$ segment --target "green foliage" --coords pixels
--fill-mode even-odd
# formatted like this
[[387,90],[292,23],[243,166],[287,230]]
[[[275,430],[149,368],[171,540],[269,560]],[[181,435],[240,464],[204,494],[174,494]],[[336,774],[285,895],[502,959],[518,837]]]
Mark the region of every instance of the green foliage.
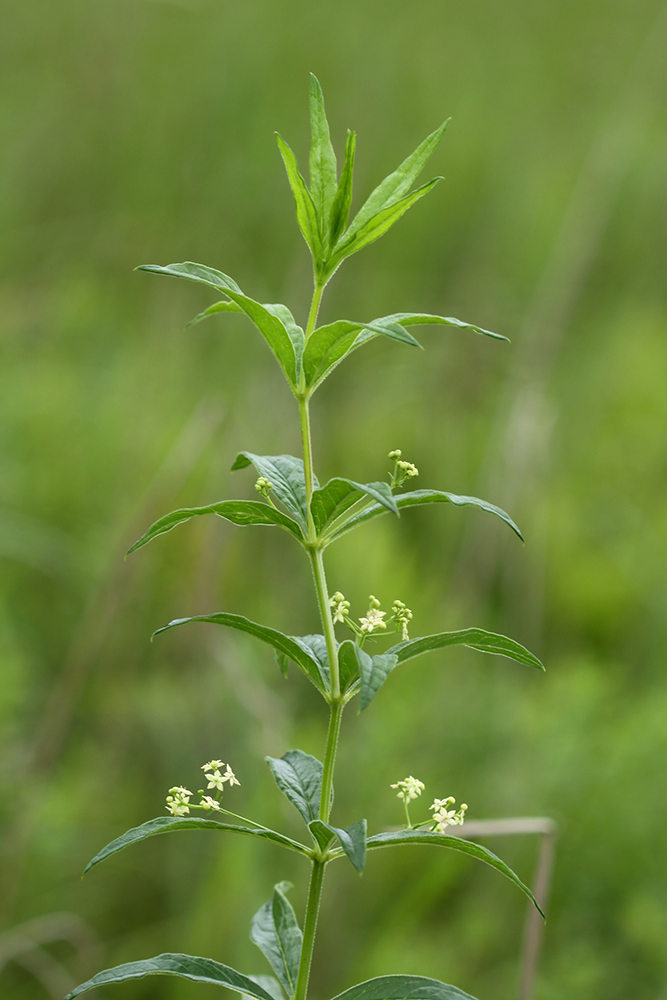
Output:
[[287,882],[281,882],[274,886],[272,899],[261,907],[253,918],[250,933],[251,940],[258,946],[269,962],[288,997],[293,997],[297,979],[303,938],[294,910],[285,894],[292,885]]

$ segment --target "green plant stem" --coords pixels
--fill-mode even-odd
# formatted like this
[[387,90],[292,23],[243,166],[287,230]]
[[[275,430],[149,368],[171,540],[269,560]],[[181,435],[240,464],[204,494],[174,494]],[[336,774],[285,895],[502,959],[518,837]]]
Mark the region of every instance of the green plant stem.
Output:
[[323,560],[323,554],[320,548],[313,547],[309,552],[322,624],[326,643],[330,672],[332,705],[340,700],[340,680],[336,640],[330,605]]
[[307,991],[314,946],[325,867],[325,862],[314,860],[312,864],[312,869],[303,932],[303,940],[300,959],[299,970],[295,987],[294,1000],[305,1000]]
[[314,290],[305,333],[305,338],[307,340],[315,328],[321,300],[324,289],[323,285],[316,284]]
[[336,754],[344,705],[340,702],[332,703],[331,707],[324,761],[319,813],[319,818],[328,823],[331,805],[331,796]]

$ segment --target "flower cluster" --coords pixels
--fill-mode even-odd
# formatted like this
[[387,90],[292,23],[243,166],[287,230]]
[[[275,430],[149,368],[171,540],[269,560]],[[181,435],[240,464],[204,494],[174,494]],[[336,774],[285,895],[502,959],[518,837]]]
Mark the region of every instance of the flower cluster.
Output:
[[391,483],[391,487],[401,486],[407,479],[415,477],[419,475],[419,471],[415,465],[402,459],[402,453],[400,449],[396,449],[390,452],[388,456],[390,460],[394,461],[395,465]]
[[369,609],[365,617],[360,617],[359,621],[362,633],[371,633],[377,629],[385,630],[388,624],[382,620],[386,617],[386,612],[380,610],[380,601],[372,595],[369,596]]
[[402,636],[402,641],[406,641],[409,639],[408,628],[408,624],[413,616],[412,612],[402,601],[395,600],[392,606],[391,612],[394,619],[401,628]]
[[435,799],[433,803],[429,808],[433,811],[433,815],[432,819],[434,824],[431,828],[433,832],[444,833],[447,827],[451,825],[463,825],[465,814],[468,808],[467,804],[463,803],[458,810],[447,808],[455,804],[455,798],[450,796],[445,799]]
[[263,477],[259,477],[255,484],[255,489],[268,500],[269,496],[270,490],[273,489],[273,484],[269,480],[262,476]]
[[166,801],[166,809],[173,816],[182,817],[188,815],[191,809],[200,809],[204,811],[219,811],[221,807],[219,801],[225,782],[231,786],[240,784],[230,767],[219,760],[212,760],[201,766],[208,783],[207,789],[216,789],[216,798],[203,794],[203,790],[199,789],[200,802],[194,805],[190,802],[193,792],[183,786],[175,786],[169,789]]
[[405,803],[415,799],[420,796],[425,787],[424,783],[412,776],[408,776],[407,778],[389,786],[393,789],[399,789],[397,797]]
[[424,783],[410,775],[401,781],[391,785],[391,789],[398,789],[397,797],[403,801],[405,813],[407,829],[412,830],[428,827],[430,832],[445,833],[447,826],[463,825],[465,816],[468,806],[464,802],[458,810],[450,807],[455,806],[455,798],[450,796],[443,799],[435,799],[429,808],[434,814],[428,819],[416,824],[412,824],[409,813],[409,802],[418,798],[425,789]]
[[350,602],[346,600],[341,592],[337,591],[330,599],[330,606],[333,612],[333,623],[345,623],[346,619],[348,616],[350,606]]

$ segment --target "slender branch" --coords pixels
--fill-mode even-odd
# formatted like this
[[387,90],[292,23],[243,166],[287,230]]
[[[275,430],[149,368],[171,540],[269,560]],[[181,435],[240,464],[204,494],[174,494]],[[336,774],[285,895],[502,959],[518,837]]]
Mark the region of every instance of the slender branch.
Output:
[[326,748],[325,752],[319,813],[319,818],[328,823],[331,807],[331,796],[336,755],[344,704],[340,702],[334,702],[331,706]]
[[337,646],[325,574],[322,551],[318,547],[309,550],[318,603],[326,644],[329,663],[331,686],[331,698],[335,704],[340,698],[340,679]]
[[309,338],[315,328],[321,300],[324,289],[324,286],[317,284],[316,283],[313,295],[306,328],[305,335],[306,340]]
[[314,946],[325,867],[325,862],[313,860],[303,932],[303,940],[300,959],[299,970],[295,987],[294,1000],[305,1000],[307,991]]

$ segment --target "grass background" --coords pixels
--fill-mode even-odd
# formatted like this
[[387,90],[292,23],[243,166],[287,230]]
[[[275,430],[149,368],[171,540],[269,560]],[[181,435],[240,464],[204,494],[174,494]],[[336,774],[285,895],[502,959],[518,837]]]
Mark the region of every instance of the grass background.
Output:
[[[279,129],[306,163],[308,71],[321,79],[338,155],[348,126],[358,130],[355,204],[447,115],[453,119],[429,169],[447,179],[380,243],[347,262],[324,299],[323,320],[421,309],[460,317],[509,335],[509,346],[445,328],[421,331],[426,353],[376,341],[327,380],[313,407],[317,474],[380,479],[395,446],[421,469],[418,485],[480,495],[507,508],[525,531],[524,548],[501,523],[469,509],[420,510],[376,522],[330,551],[329,580],[362,615],[368,593],[410,604],[415,634],[476,624],[511,634],[542,656],[548,675],[466,650],[443,651],[398,671],[365,715],[345,717],[334,818],[343,826],[365,814],[373,831],[401,820],[390,783],[410,772],[425,780],[428,794],[467,800],[470,818],[550,814],[561,827],[538,1000],[667,997],[667,911],[665,841],[667,518],[665,228],[665,64],[667,9],[655,0],[456,2],[452,0],[224,3],[220,0],[27,0],[0,9],[0,663],[2,931],[54,911],[79,914],[102,942],[94,969],[174,949],[211,956],[248,972],[268,972],[247,936],[248,921],[280,877],[294,880],[294,904],[303,905],[306,872],[270,847],[196,835],[141,844],[79,880],[83,864],[113,836],[161,812],[169,785],[194,782],[204,759],[229,759],[243,784],[233,792],[236,809],[297,832],[297,820],[279,798],[262,757],[295,746],[322,755],[324,710],[296,671],[285,684],[264,646],[204,625],[147,642],[150,632],[174,617],[225,608],[300,635],[317,627],[307,567],[286,536],[201,519],[123,561],[125,548],[168,509],[253,494],[250,474],[227,472],[237,451],[294,452],[299,448],[294,406],[270,355],[244,318],[223,316],[184,333],[184,324],[213,299],[202,288],[132,272],[137,263],[197,260],[226,271],[260,301],[284,301],[303,319],[311,275],[272,132]],[[397,971],[436,976],[486,1000],[515,996],[523,909],[522,896],[493,872],[460,859],[419,851],[373,855],[362,880],[344,865],[328,876],[312,989],[323,1000],[365,977]],[[214,997],[213,989],[155,977],[103,993],[135,1000]],[[48,995],[28,972],[11,962],[0,975],[3,997],[36,1000]],[[536,844],[490,842],[524,878],[530,879]]]

